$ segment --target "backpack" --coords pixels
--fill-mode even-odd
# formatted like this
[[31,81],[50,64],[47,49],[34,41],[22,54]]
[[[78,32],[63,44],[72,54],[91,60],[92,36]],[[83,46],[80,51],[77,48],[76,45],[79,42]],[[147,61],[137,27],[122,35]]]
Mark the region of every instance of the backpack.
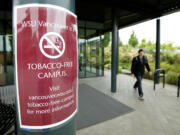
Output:
[[[148,63],[147,56],[144,55],[143,58],[143,63],[146,64]],[[138,56],[137,57],[136,55],[135,60],[138,61]]]

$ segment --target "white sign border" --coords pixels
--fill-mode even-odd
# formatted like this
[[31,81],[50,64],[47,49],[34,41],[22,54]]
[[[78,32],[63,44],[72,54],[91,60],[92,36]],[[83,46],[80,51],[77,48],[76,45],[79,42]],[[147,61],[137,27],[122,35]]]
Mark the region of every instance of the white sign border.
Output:
[[[76,18],[77,20],[77,16],[72,12],[63,7],[58,6],[49,4],[39,4],[33,3],[35,4],[29,4],[19,5],[14,7],[13,12],[14,13],[13,18],[14,22],[13,23],[13,27],[15,35],[14,39],[15,43],[15,78],[16,88],[17,102],[18,116],[19,118],[20,128],[27,129],[38,129],[36,130],[42,129],[46,129],[53,128],[57,126],[63,125],[65,123],[69,121],[75,116],[78,111],[78,73],[77,76],[77,81],[76,98],[77,96],[76,103],[76,108],[75,110],[70,116],[63,120],[59,122],[53,124],[42,126],[34,126],[22,125],[21,120],[20,108],[19,93],[18,79],[17,62],[17,9],[21,8],[30,7],[45,7],[54,8],[60,10],[62,10],[70,14]],[[78,47],[77,41],[77,54],[78,52]],[[77,72],[78,70],[78,63],[77,65]],[[78,31],[76,31],[76,34],[78,34]],[[77,21],[76,24],[77,26]],[[78,40],[77,37],[76,39]],[[78,62],[78,59],[77,60]]]

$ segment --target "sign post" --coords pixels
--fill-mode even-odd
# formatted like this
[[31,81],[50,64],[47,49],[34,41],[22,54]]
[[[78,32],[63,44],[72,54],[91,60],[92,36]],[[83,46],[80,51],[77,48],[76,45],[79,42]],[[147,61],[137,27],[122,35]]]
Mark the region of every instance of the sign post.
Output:
[[30,135],[39,134],[52,134],[50,135],[59,134],[74,135],[75,131],[74,118],[77,111],[78,86],[77,65],[77,20],[76,15],[69,10],[63,7],[49,4],[39,4],[27,3],[29,4],[15,5],[14,8],[14,24],[15,46],[16,79],[18,119],[19,134],[26,134]]

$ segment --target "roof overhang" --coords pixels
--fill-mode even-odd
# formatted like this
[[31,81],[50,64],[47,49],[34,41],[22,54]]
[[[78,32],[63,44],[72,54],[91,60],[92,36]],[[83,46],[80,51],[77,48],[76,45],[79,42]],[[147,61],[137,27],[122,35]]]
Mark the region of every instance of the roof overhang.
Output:
[[109,1],[101,0],[76,0],[76,13],[78,17],[78,20],[90,22],[95,22],[103,25],[103,32],[111,31],[112,29],[112,10],[114,9],[116,12],[118,20],[118,26],[119,28],[123,28],[132,25],[149,20],[156,18],[179,11],[180,7],[180,0],[107,0]]

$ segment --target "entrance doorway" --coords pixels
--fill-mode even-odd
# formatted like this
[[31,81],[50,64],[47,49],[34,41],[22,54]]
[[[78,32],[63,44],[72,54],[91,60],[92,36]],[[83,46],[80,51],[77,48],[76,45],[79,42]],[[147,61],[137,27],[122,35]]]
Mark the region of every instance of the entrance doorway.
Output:
[[96,77],[105,75],[104,74],[104,47],[103,42],[104,44],[103,36],[101,35],[96,37],[88,39],[79,39],[79,78]]

